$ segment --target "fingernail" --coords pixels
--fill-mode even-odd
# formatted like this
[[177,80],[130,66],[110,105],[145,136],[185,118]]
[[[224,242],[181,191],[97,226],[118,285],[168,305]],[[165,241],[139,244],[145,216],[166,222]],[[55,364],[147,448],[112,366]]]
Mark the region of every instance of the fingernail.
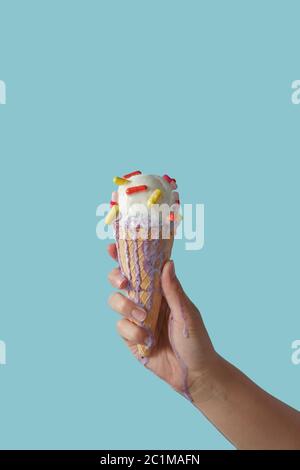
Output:
[[173,279],[175,279],[176,275],[175,270],[175,266],[173,260],[171,260],[170,263],[170,277]]
[[121,287],[121,289],[125,287],[127,283],[127,278],[125,277],[121,274],[118,281],[119,287],[120,289]]
[[144,321],[146,317],[147,314],[146,313],[143,309],[137,308],[136,308],[132,311],[132,315],[136,320],[140,321]]

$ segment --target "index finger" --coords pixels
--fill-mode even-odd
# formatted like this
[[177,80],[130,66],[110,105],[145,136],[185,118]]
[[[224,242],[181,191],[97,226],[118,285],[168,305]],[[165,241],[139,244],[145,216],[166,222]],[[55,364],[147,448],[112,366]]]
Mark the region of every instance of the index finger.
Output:
[[111,243],[113,244],[109,244],[107,248],[109,254],[113,259],[117,261],[118,259],[118,257],[116,245],[115,243]]

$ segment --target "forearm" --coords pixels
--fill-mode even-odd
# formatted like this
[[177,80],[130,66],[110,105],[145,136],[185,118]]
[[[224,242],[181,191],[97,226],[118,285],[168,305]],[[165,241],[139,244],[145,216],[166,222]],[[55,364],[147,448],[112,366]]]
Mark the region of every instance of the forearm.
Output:
[[222,358],[217,356],[210,378],[210,395],[204,400],[202,390],[197,390],[197,383],[194,387],[193,398],[196,406],[238,449],[300,449],[300,413],[275,398],[261,389],[240,371]]

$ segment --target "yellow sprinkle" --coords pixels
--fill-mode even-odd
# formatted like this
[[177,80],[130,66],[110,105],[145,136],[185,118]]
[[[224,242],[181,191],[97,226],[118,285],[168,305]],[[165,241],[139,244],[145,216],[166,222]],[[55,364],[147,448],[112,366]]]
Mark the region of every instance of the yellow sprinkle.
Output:
[[105,219],[105,223],[109,225],[115,220],[119,212],[119,206],[117,205],[113,205],[110,210]]
[[113,178],[113,182],[117,185],[123,185],[129,182],[129,180],[122,178],[116,176],[116,177]]
[[155,189],[149,198],[147,203],[148,207],[150,207],[158,202],[162,195],[162,191],[159,189]]

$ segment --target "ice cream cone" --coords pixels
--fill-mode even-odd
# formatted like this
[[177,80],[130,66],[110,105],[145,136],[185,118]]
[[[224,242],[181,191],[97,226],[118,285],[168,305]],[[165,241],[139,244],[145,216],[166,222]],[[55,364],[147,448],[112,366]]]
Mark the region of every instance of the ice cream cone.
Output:
[[172,227],[168,238],[163,238],[161,230],[157,238],[152,238],[153,235],[149,229],[147,237],[139,235],[138,229],[133,235],[132,231],[125,231],[122,238],[116,230],[116,238],[120,268],[128,280],[128,296],[132,300],[139,306],[146,310],[147,316],[142,325],[148,330],[148,338],[149,343],[146,345],[138,345],[138,352],[141,357],[148,357],[156,340],[156,329],[162,300],[161,277],[161,271],[164,264],[170,258],[174,237],[174,232]]
[[178,213],[180,205],[178,192],[174,191],[177,187],[176,180],[166,175],[161,176],[153,175],[144,175],[138,170],[121,177],[116,177],[112,180],[118,187],[118,191],[112,193],[111,208],[105,219],[107,224],[114,224],[116,243],[121,271],[128,280],[128,297],[147,312],[147,317],[141,325],[148,331],[148,341],[146,345],[138,345],[138,352],[141,357],[149,356],[153,345],[157,339],[157,325],[162,302],[161,273],[164,263],[170,258],[176,227],[180,221]]

